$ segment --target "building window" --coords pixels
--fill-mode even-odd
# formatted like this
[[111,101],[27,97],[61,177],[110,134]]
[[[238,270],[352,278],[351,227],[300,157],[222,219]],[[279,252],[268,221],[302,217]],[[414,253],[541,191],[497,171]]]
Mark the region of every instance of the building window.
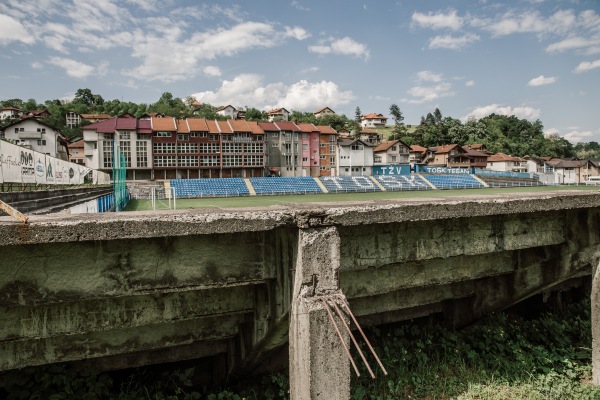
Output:
[[163,131],[158,131],[153,133],[153,136],[158,137],[171,137],[171,132]]
[[302,160],[304,162],[308,162],[308,157],[303,157]]
[[198,165],[198,156],[191,156],[187,155],[189,156],[178,156],[178,166],[185,167],[197,167]]
[[247,166],[263,166],[263,162],[264,158],[262,155],[244,155],[244,165]]
[[119,146],[123,155],[125,159],[125,167],[131,167],[131,142],[129,141],[119,141]]
[[190,137],[194,137],[192,138],[198,137],[198,132],[190,132]]
[[198,153],[198,145],[195,143],[178,143],[177,146],[177,152],[180,153]]
[[46,140],[37,140],[37,144],[41,146],[45,146],[46,144]]
[[201,143],[200,146],[200,153],[219,153],[220,149],[218,143]]
[[106,168],[112,168],[112,142],[110,141],[106,141],[106,140],[102,142],[103,144],[103,167]]
[[136,155],[137,167],[141,168],[149,166],[148,165],[148,158],[147,151],[148,153],[147,142],[145,141],[138,141],[140,140],[136,141]]
[[335,158],[334,156],[330,156],[330,164],[335,164]]
[[220,159],[218,155],[211,155],[209,156],[200,156],[200,166],[206,167],[215,166],[219,166],[220,162]]
[[302,147],[303,151],[307,151],[309,150],[308,145],[309,144],[303,144]]
[[113,139],[113,135],[110,133],[104,133],[103,138],[106,140],[111,140]]
[[130,138],[130,132],[128,131],[124,131],[119,134],[119,138],[123,140],[129,140]]
[[175,143],[154,143],[153,146],[153,150],[155,154],[174,153],[175,153]]
[[354,150],[363,150],[363,145],[360,143],[356,142],[352,144],[351,149]]
[[272,132],[271,137],[275,139],[278,138],[279,134],[277,133],[273,133]]
[[169,155],[167,156],[154,156],[154,166],[157,167],[172,167],[176,166],[175,163],[175,156],[173,155]]
[[189,139],[189,135],[187,134],[178,134],[177,136],[177,140],[182,141],[188,141]]
[[210,134],[209,136],[209,140],[214,141],[218,141],[219,139],[218,135],[214,134]]

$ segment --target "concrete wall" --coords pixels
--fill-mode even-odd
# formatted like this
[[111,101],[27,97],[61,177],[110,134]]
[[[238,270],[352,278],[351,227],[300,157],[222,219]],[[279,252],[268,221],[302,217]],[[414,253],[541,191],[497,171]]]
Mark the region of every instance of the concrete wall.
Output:
[[[459,325],[558,285],[577,286],[600,260],[600,193],[587,191],[443,198],[360,203],[343,206],[312,204],[261,209],[203,210],[129,213],[77,216],[68,218],[32,217],[28,226],[0,217],[0,370],[62,361],[89,360],[98,368],[115,368],[217,355],[225,357],[228,370],[249,371],[288,342],[291,306],[300,293],[294,290],[296,270],[309,261],[298,262],[298,247],[305,248],[300,232],[334,231],[321,243],[339,254],[340,288],[362,323],[381,323],[443,312],[450,324]],[[330,280],[329,261],[310,260],[317,284]],[[308,337],[324,334],[310,327]]]

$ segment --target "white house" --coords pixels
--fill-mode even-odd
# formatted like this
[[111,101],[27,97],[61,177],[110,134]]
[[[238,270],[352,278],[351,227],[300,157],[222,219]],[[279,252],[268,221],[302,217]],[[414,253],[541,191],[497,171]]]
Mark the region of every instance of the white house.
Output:
[[385,127],[387,118],[381,114],[371,113],[370,114],[362,115],[361,118],[361,126],[364,128],[372,128]]
[[340,138],[337,143],[338,147],[337,168],[339,176],[368,176],[372,175],[373,157],[373,146],[358,139]]
[[409,164],[409,146],[399,140],[391,140],[393,141],[386,142],[379,145],[373,149],[374,157],[374,165]]
[[47,124],[32,117],[29,117],[24,119],[18,120],[8,125],[4,129],[4,134],[5,138],[19,145],[41,153],[44,153],[53,157],[64,160],[68,160],[67,142],[65,138],[61,135],[59,131]]
[[324,107],[314,112],[313,115],[317,118],[327,115],[333,115],[337,114],[330,108],[328,107]]
[[494,171],[511,172],[528,172],[528,168],[527,161],[523,158],[511,156],[503,153],[498,153],[488,157],[486,169]]
[[11,107],[4,107],[0,108],[0,120],[10,119],[12,120],[17,119],[21,116],[21,111],[18,109]]
[[237,119],[238,114],[238,110],[234,107],[230,105],[220,107],[217,111],[217,114],[227,117],[231,119]]
[[276,108],[278,109],[274,109],[267,112],[269,122],[278,121],[288,121],[289,119],[290,112],[284,108]]

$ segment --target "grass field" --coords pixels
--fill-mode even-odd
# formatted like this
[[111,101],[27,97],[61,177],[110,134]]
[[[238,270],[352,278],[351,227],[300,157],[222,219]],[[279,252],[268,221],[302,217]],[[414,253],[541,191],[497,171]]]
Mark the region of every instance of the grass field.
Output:
[[[536,187],[494,188],[470,189],[444,190],[409,191],[393,191],[360,193],[326,194],[289,195],[267,196],[251,196],[220,198],[186,199],[176,199],[176,209],[218,208],[259,207],[278,205],[291,205],[303,203],[338,203],[358,201],[367,201],[390,200],[408,198],[425,198],[455,196],[477,195],[532,192],[542,192],[562,190],[593,190],[600,191],[600,187],[584,186],[540,186]],[[152,209],[151,200],[132,200],[124,211],[146,211]],[[170,208],[168,200],[164,200],[156,205],[157,210]]]

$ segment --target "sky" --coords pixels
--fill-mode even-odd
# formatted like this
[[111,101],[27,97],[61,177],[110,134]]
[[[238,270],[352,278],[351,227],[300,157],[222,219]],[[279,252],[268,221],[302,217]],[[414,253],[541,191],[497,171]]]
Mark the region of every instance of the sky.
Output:
[[269,110],[276,107],[312,112],[326,106],[353,119],[357,106],[364,113],[380,113],[389,117],[390,104],[398,104],[407,124],[419,124],[421,117],[439,108],[443,115],[466,120],[470,117],[481,118],[493,113],[541,121],[547,134],[558,134],[574,143],[600,140],[600,0],[362,0],[254,0],[250,1],[120,0],[0,0],[0,99],[71,99],[78,88],[88,88],[105,98],[140,103],[155,103],[165,91],[183,99],[191,95],[202,103]]

